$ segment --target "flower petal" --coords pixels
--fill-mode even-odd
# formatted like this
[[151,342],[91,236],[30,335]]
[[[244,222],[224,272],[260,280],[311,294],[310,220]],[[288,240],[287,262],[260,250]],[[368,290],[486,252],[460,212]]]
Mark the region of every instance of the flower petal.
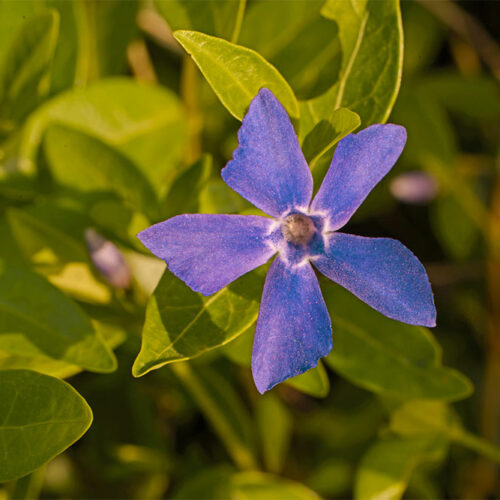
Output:
[[317,365],[319,359],[329,353],[332,347],[332,335],[330,318],[323,299],[316,275],[308,261],[304,265],[292,267],[284,263],[278,256],[271,266],[267,275],[255,333],[252,358],[252,370],[255,383],[259,392],[263,393],[284,380],[300,374]]
[[399,242],[388,238],[370,238],[340,233],[331,233],[325,255],[314,261],[316,268],[329,278],[344,287],[373,308],[390,318],[414,325],[436,326],[436,314],[431,287],[425,269],[412,252]]
[[233,158],[221,172],[223,179],[229,186],[267,214],[277,217],[297,207],[308,207],[311,199],[313,183],[311,173],[299,145],[294,129],[284,108],[268,89],[262,88],[252,101],[238,133],[239,146],[233,154]]
[[404,147],[406,140],[406,131],[404,127],[392,124],[385,125],[373,125],[356,134],[350,134],[340,141],[336,149],[329,169],[318,192],[313,201],[311,208],[313,212],[326,212],[330,218],[329,225],[332,230],[336,230],[345,225],[373,188],[389,171],[398,159]]
[[208,295],[213,294],[244,274],[267,262],[277,250],[267,244],[268,236],[274,221],[266,217],[237,215],[195,214],[177,216],[152,226],[138,234],[139,240],[155,255],[165,260],[170,271],[187,284],[193,291]]

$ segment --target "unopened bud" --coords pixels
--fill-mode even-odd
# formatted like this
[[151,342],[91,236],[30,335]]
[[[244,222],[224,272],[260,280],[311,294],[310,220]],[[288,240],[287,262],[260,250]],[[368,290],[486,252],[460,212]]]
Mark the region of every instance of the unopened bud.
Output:
[[110,285],[116,288],[126,289],[130,286],[131,278],[131,274],[121,252],[115,244],[99,235],[94,229],[90,228],[85,230],[85,240],[93,263],[96,268]]
[[437,194],[438,190],[438,184],[434,177],[425,172],[413,171],[398,175],[390,184],[390,190],[394,197],[400,201],[410,204],[424,204],[433,200]]

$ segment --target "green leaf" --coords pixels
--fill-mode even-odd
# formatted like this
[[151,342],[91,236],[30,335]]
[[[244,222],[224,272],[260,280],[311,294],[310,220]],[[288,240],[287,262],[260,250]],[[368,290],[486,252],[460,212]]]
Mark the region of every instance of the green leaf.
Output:
[[474,119],[485,120],[492,120],[500,118],[500,90],[497,82],[492,78],[484,75],[472,76],[467,76],[457,73],[444,72],[427,76],[420,81],[419,88],[428,95],[433,96],[444,106],[451,111],[462,114]]
[[0,447],[0,483],[21,477],[33,471],[62,452],[81,437],[88,429],[92,421],[92,412],[85,400],[67,383],[55,378],[28,370],[8,370],[0,373]]
[[239,43],[258,52],[279,70],[289,83],[299,99],[308,99],[322,94],[336,82],[340,68],[341,56],[337,24],[320,16],[323,0],[295,0],[291,2],[256,0],[249,4],[242,28]]
[[[329,393],[330,385],[328,377],[323,365],[320,361],[317,367],[313,368],[302,374],[287,380],[284,383],[308,395],[320,398],[324,397]],[[254,322],[243,333],[223,347],[223,354],[235,363],[248,367],[251,365],[252,348],[255,326]]]
[[298,118],[300,112],[298,104],[293,91],[280,73],[258,53],[250,49],[225,41],[225,40],[194,31],[175,31],[174,36],[194,60],[220,100],[232,115],[241,120],[245,114],[251,101],[263,86],[272,91],[285,108],[290,116]]
[[328,395],[330,388],[330,383],[323,364],[319,360],[317,367],[309,369],[309,370],[302,374],[287,380],[285,383],[304,393],[315,397],[322,398]]
[[234,0],[155,0],[155,4],[159,12],[165,19],[172,30],[191,30],[200,31],[207,34],[229,39],[233,31],[238,8],[238,1]]
[[441,366],[441,348],[427,329],[398,322],[385,317],[368,306],[343,289],[323,279],[323,294],[332,319],[334,348],[326,360],[327,364],[353,383],[373,392],[389,395],[403,400],[416,398],[437,399],[452,401],[464,398],[472,392],[472,385],[467,378],[455,370]]
[[301,102],[301,130],[309,130],[308,135],[300,137],[304,154],[311,169],[313,169],[319,159],[334,146],[337,142],[356,129],[362,123],[359,115],[345,108],[340,108],[333,110],[331,114],[327,117],[318,121],[314,113],[314,109],[309,102]]
[[149,182],[131,160],[102,142],[98,139],[77,130],[54,124],[49,127],[45,135],[44,149],[51,171],[56,181],[63,186],[82,192],[102,191],[107,192],[115,192],[133,208],[140,209],[154,220],[157,215],[157,202],[155,194]]
[[290,443],[292,427],[292,418],[288,409],[274,393],[266,393],[256,401],[256,418],[259,431],[264,460],[267,470],[274,473],[279,473],[282,469],[285,463]]
[[377,442],[366,452],[360,464],[355,482],[355,498],[360,500],[379,499],[400,499],[407,487],[412,474],[417,465],[425,461],[433,461],[441,459],[446,450],[446,441],[434,438],[405,439],[397,437],[388,437]]
[[157,188],[158,192],[163,193],[177,174],[183,167],[179,162],[182,157],[186,141],[186,127],[183,108],[178,97],[166,88],[149,84],[143,84],[128,78],[121,77],[101,80],[85,88],[69,91],[49,101],[35,112],[27,122],[22,134],[19,155],[20,166],[26,171],[34,171],[36,160],[36,155],[44,133],[49,124],[56,122],[95,136],[118,150],[134,162]]
[[163,214],[165,218],[171,217],[181,213],[200,213],[200,195],[212,173],[213,165],[212,157],[209,155],[205,155],[192,165],[173,182],[171,187],[163,204],[164,206]]
[[15,354],[62,361],[96,372],[109,372],[116,369],[116,359],[103,342],[87,317],[79,307],[43,278],[29,270],[0,262],[0,350]]
[[231,498],[254,500],[319,500],[318,495],[307,487],[297,482],[276,476],[255,471],[250,472],[242,472],[234,474],[230,480]]
[[181,363],[171,366],[174,372],[183,383],[225,445],[234,462],[241,468],[256,468],[255,447],[255,439],[252,422],[248,411],[238,395],[227,381],[215,372],[205,367],[199,367],[195,370],[189,363]]
[[24,22],[5,57],[1,74],[0,89],[0,130],[23,119],[38,103],[41,97],[48,92],[50,83],[48,78],[58,36],[59,18],[57,11],[49,9],[31,16]]
[[445,195],[438,198],[431,206],[432,220],[435,236],[440,242],[445,251],[455,260],[465,260],[470,256],[477,242],[480,235],[478,228],[474,221],[455,197],[450,195]]
[[[342,56],[342,62],[338,82],[323,95],[307,102],[315,118],[314,125],[327,118],[335,108],[346,107],[360,115],[363,127],[376,123],[382,123],[386,121],[394,104],[399,88],[401,77],[403,57],[402,27],[398,0],[363,0],[354,2],[327,0],[321,13],[338,24]],[[307,127],[303,132],[307,134],[311,131]]]
[[[36,371],[41,373],[59,378],[66,378],[71,377],[81,372],[82,368],[64,361],[38,356],[32,356],[20,354],[0,350],[0,370],[23,369]],[[109,350],[113,350],[125,340],[126,334],[123,330],[115,325],[103,323],[92,319],[92,324],[102,338]]]
[[258,313],[258,302],[263,286],[262,276],[257,272],[248,273],[227,287],[207,298],[190,290],[183,282],[167,271],[165,272],[147,306],[145,322],[142,335],[142,346],[132,370],[133,375],[138,377],[171,362],[190,359],[218,346],[225,344],[243,332],[256,321]]
[[83,236],[85,230],[90,224],[89,220],[78,211],[61,208],[55,205],[45,203],[41,205],[35,205],[22,210],[11,208],[7,210],[7,220],[20,252],[29,264],[35,266],[37,271],[46,276],[54,284],[73,296],[82,300],[99,303],[108,303],[111,299],[111,293],[108,287],[94,276],[93,268]]

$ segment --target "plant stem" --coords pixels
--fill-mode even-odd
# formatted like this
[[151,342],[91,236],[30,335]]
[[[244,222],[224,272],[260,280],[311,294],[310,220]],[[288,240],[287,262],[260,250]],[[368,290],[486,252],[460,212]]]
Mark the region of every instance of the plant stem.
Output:
[[30,474],[19,479],[13,483],[13,486],[11,490],[8,494],[8,498],[11,500],[36,500],[39,498],[45,477],[45,467],[44,465]]
[[485,439],[463,430],[461,432],[453,436],[453,440],[467,448],[475,451],[479,454],[499,464],[500,464],[500,448],[491,443]]
[[238,8],[235,23],[234,29],[231,38],[231,43],[237,43],[240,34],[246,7],[246,0],[239,0]]
[[188,54],[184,55],[181,77],[181,97],[187,113],[188,143],[186,154],[186,163],[191,164],[199,158],[201,154],[201,139],[200,134],[202,127],[202,116],[199,110],[198,101],[198,70],[195,64]]
[[220,409],[217,403],[206,389],[200,379],[186,362],[180,363],[172,363],[171,368],[184,385],[212,425],[227,449],[235,463],[240,469],[247,470],[257,468],[256,462],[252,453],[238,437]]

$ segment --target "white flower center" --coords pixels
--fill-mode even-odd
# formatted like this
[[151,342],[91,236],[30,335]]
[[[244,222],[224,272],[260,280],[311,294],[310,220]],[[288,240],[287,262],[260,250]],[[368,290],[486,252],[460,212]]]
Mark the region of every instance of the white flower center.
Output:
[[310,217],[302,214],[291,214],[286,217],[281,226],[281,230],[283,235],[286,240],[295,245],[303,245],[310,242],[316,231],[315,225]]

